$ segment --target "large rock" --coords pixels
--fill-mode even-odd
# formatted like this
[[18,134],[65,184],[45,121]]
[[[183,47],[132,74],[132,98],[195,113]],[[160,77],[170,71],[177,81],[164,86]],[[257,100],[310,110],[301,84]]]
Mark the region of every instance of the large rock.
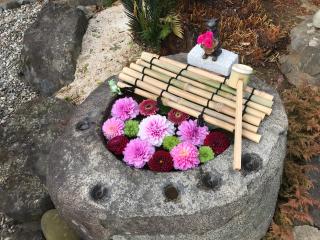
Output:
[[50,154],[47,186],[53,201],[60,214],[86,239],[104,239],[123,240],[127,239],[144,240],[159,240],[163,239],[186,240],[222,239],[235,240],[259,240],[265,235],[273,216],[281,179],[286,146],[287,118],[279,96],[275,91],[261,81],[254,78],[250,85],[275,95],[273,113],[263,121],[259,131],[263,136],[259,145],[247,140],[243,140],[243,171],[239,172],[232,170],[233,146],[210,162],[196,169],[183,172],[157,173],[150,171],[130,168],[107,151],[101,132],[101,125],[107,113],[107,106],[114,100],[105,83],[100,86],[79,106],[63,136],[59,138]]
[[22,106],[7,122],[6,126],[1,126],[0,132],[0,210],[12,218],[21,222],[39,220],[43,212],[53,207],[50,197],[44,184],[47,168],[47,163],[46,158],[52,144],[58,136],[62,134],[64,128],[73,110],[73,106],[67,102],[51,98],[45,99],[40,98]]
[[317,28],[320,28],[320,11],[319,9],[313,17],[313,26]]
[[62,3],[67,4],[71,6],[77,6],[81,5],[84,6],[95,5],[102,6],[104,1],[105,0],[53,0],[53,2]]
[[2,10],[14,9],[20,7],[20,5],[18,1],[14,0],[3,0],[5,1],[0,1],[0,12],[4,11]]
[[[315,170],[308,172],[308,174],[307,175],[313,183],[313,187],[309,192],[312,198],[318,200],[319,202],[320,198],[320,180],[319,182],[320,176],[320,171]],[[318,206],[311,206],[310,209],[310,214],[313,219],[313,225],[319,229],[320,229],[320,210]],[[310,164],[314,165],[314,169],[320,169],[320,156],[318,156],[311,160]]]
[[310,226],[304,225],[306,226],[298,226],[294,228],[294,240],[319,240],[320,238],[320,231],[316,228]]
[[26,32],[24,38],[22,54],[22,59],[24,64],[23,75],[25,80],[29,83],[41,94],[47,96],[51,95],[62,87],[74,80],[74,76],[77,60],[81,49],[82,39],[88,25],[88,21],[84,13],[77,8],[66,5],[49,2],[40,12],[37,20]]
[[281,71],[285,74],[289,82],[294,85],[298,86],[309,85],[320,86],[320,29],[315,28],[312,23],[312,17],[310,17],[291,30],[291,44],[289,47],[290,54],[280,58],[280,67]]

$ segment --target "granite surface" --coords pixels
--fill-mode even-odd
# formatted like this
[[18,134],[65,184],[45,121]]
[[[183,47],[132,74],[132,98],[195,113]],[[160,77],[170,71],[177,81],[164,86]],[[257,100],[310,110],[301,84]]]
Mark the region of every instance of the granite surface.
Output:
[[[130,239],[143,240],[162,239],[189,240],[216,239],[259,240],[265,235],[273,216],[281,179],[286,146],[287,120],[284,108],[278,94],[271,88],[259,80],[254,78],[249,85],[272,94],[275,98],[272,114],[262,122],[259,133],[263,135],[261,142],[257,144],[245,139],[243,141],[243,170],[240,172],[232,170],[233,146],[212,161],[196,169],[182,172],[158,173],[130,168],[107,151],[101,132],[101,125],[106,114],[107,107],[113,99],[105,83],[95,90],[78,109],[75,113],[63,135],[55,144],[49,158],[49,168],[47,178],[48,189],[54,203],[60,214],[86,239],[110,239],[117,240]],[[179,56],[185,59],[187,55]]]

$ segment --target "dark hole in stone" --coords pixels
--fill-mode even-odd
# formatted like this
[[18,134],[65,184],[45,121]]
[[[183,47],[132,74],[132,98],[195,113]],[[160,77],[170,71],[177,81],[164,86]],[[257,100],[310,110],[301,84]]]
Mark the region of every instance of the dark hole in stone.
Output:
[[200,186],[201,186],[207,189],[214,190],[214,191],[219,189],[222,184],[222,181],[221,174],[220,174],[217,172],[206,172],[202,174],[200,178]]
[[107,188],[102,186],[101,184],[99,184],[95,185],[91,190],[90,195],[91,196],[93,200],[97,201],[102,200],[107,197],[108,191],[108,189]]
[[164,189],[164,194],[167,200],[169,201],[173,201],[177,200],[179,196],[179,192],[176,187],[171,184],[167,185]]
[[83,131],[89,129],[91,125],[91,121],[90,123],[89,119],[86,118],[86,119],[79,121],[76,125],[76,130],[81,131]]
[[250,174],[250,173],[259,171],[261,169],[262,165],[262,161],[261,157],[257,154],[253,153],[247,153],[242,156],[242,171],[244,175]]

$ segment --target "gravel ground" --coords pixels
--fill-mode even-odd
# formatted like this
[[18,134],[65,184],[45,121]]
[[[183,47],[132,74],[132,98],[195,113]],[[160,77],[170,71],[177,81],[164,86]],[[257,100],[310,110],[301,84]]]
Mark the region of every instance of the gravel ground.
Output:
[[[31,90],[26,84],[19,79],[19,74],[21,70],[20,57],[22,46],[23,35],[26,29],[35,21],[37,14],[41,10],[42,5],[38,3],[34,3],[21,6],[21,8],[0,12],[0,125],[4,124],[11,113],[21,104],[30,100],[36,96],[36,93]],[[0,212],[0,240],[6,240],[11,239],[11,235],[15,232],[16,228],[12,219],[11,219],[4,214]]]
[[23,35],[26,29],[35,21],[36,17],[42,6],[42,4],[36,3],[21,6],[21,8],[3,11],[0,15],[0,125],[5,123],[10,114],[21,104],[34,98],[36,95],[26,84],[19,79],[19,74],[21,70],[20,55],[22,47]]

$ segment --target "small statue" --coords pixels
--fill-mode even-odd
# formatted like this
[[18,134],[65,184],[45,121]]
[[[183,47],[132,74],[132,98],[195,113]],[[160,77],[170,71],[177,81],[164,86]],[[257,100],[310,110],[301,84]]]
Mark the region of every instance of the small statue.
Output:
[[198,37],[197,43],[201,45],[205,52],[202,59],[206,59],[210,56],[212,56],[212,61],[216,61],[221,53],[222,53],[219,31],[218,26],[219,28],[219,20],[214,18],[212,19],[211,19],[207,22],[208,30],[206,33],[202,34]]

